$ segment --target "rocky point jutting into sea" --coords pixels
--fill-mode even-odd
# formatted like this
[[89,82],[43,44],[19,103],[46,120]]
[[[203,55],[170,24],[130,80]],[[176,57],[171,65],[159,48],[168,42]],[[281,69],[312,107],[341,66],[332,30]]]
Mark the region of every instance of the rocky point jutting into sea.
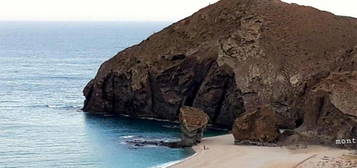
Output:
[[[214,127],[233,129],[236,143],[248,143],[261,144],[302,142],[334,145],[336,139],[353,138],[357,135],[357,19],[348,17],[338,16],[310,7],[284,3],[279,0],[221,0],[170,26],[146,39],[139,44],[126,49],[101,65],[96,77],[84,88],[85,101],[83,110],[97,114],[127,115],[133,117],[162,119],[177,122],[181,106],[194,107],[203,111],[209,116],[209,124]],[[355,148],[357,144],[344,144],[343,147]]]

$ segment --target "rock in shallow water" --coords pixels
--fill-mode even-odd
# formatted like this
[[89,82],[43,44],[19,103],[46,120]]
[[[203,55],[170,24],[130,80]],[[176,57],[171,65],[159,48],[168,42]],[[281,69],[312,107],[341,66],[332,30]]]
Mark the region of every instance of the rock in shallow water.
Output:
[[127,143],[134,146],[134,147],[138,147],[153,146],[162,146],[172,148],[181,148],[186,147],[182,145],[181,141],[170,141],[154,140],[127,140],[126,143]]
[[179,116],[181,132],[181,141],[173,141],[169,142],[160,140],[145,140],[141,139],[137,140],[133,140],[125,141],[128,143],[138,147],[139,146],[153,145],[156,146],[166,146],[172,148],[192,147],[193,146],[201,142],[202,137],[205,130],[207,126],[209,119],[208,115],[204,112],[201,110],[197,108],[185,106],[184,106],[180,108],[180,112]]

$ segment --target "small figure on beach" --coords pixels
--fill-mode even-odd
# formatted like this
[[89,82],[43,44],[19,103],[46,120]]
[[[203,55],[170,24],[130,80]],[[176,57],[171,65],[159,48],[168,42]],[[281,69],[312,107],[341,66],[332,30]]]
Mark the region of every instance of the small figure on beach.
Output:
[[208,150],[209,148],[204,145],[203,148],[203,150]]

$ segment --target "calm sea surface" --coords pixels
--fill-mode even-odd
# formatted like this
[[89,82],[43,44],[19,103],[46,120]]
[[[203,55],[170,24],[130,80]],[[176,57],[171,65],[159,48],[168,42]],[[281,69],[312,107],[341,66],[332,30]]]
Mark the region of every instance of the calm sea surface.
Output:
[[170,23],[129,23],[99,22],[95,23],[57,22],[0,22],[0,168],[7,168],[103,168],[141,168],[154,167],[169,162],[182,159],[192,154],[191,150],[173,149],[152,146],[134,147],[124,142],[133,139],[174,139],[179,137],[179,129],[172,128],[172,124],[151,121],[133,120],[122,118],[101,117],[88,115],[80,111],[83,102],[82,89],[89,80],[94,77],[100,64],[114,55],[120,50],[137,43],[168,25]]

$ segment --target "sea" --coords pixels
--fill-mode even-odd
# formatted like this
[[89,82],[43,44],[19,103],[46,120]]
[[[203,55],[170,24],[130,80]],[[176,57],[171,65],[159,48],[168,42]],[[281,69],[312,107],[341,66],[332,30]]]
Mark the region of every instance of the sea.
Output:
[[[110,58],[120,51],[145,39],[172,23],[166,22],[0,22],[0,168],[161,168],[176,162],[195,153],[190,149],[173,149],[165,147],[151,146],[136,146],[126,142],[132,140],[177,140],[180,135],[178,125],[165,122],[103,116],[95,116],[81,111],[84,99],[82,90],[90,79],[94,77],[101,63]],[[209,135],[220,134],[211,131]]]

